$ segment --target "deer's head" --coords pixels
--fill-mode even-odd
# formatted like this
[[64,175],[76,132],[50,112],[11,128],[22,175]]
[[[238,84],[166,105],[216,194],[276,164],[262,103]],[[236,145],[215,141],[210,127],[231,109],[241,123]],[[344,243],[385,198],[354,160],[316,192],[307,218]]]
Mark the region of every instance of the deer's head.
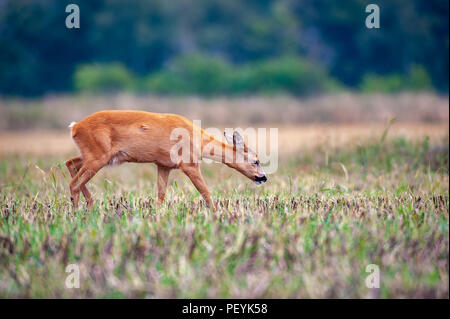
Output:
[[258,185],[262,183],[267,181],[266,175],[260,164],[257,154],[252,150],[248,148],[241,135],[235,130],[232,137],[225,133],[224,134],[228,144],[232,145],[235,152],[235,156],[233,160],[232,167],[253,181]]

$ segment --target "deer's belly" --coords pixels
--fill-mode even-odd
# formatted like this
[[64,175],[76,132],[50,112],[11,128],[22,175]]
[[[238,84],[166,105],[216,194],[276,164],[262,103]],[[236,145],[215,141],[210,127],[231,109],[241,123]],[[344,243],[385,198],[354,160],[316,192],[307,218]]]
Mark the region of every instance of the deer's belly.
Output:
[[128,162],[147,163],[156,163],[156,164],[168,167],[177,167],[177,162],[172,161],[169,151],[158,149],[145,149],[137,150],[132,148],[128,149],[121,150],[120,154],[126,154],[126,157],[121,155],[121,158]]

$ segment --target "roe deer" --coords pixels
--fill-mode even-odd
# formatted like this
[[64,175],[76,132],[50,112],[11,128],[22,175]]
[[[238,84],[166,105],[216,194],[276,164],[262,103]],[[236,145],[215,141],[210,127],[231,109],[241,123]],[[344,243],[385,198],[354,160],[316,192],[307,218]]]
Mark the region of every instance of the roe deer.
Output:
[[[70,184],[71,199],[74,207],[78,207],[80,191],[84,194],[88,208],[92,207],[93,199],[85,184],[102,168],[107,165],[120,164],[124,162],[153,163],[157,164],[158,207],[163,202],[168,181],[169,174],[172,169],[180,169],[187,175],[198,190],[209,207],[216,210],[211,198],[211,194],[204,181],[198,163],[203,158],[207,158],[224,163],[228,166],[235,169],[258,184],[267,181],[267,177],[261,167],[256,153],[249,149],[240,134],[235,131],[232,138],[225,133],[227,143],[223,143],[207,133],[184,117],[173,114],[163,114],[140,111],[123,111],[115,110],[97,112],[76,123],[70,124],[72,137],[81,152],[81,156],[68,160],[66,165],[72,177]],[[177,143],[173,138],[173,131],[180,128],[189,132],[189,157],[173,159],[173,150]],[[200,143],[195,143],[192,137],[197,134]]]

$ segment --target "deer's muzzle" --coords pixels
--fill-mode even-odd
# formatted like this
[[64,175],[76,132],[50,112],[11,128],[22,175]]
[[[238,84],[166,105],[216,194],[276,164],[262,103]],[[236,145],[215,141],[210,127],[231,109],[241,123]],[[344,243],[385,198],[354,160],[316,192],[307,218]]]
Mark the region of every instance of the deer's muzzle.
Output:
[[261,176],[263,177],[255,176],[254,180],[257,184],[261,184],[262,182],[266,182],[267,180],[267,179],[266,175]]

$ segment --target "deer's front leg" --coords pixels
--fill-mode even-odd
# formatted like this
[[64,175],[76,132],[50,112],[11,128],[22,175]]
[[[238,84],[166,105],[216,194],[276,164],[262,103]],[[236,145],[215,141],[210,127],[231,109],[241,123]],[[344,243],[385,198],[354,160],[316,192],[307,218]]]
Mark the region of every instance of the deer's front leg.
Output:
[[211,194],[205,183],[202,175],[200,169],[199,165],[194,163],[186,164],[184,164],[184,163],[180,165],[180,169],[188,176],[194,185],[201,194],[203,198],[206,202],[208,206],[212,208],[215,212],[216,210],[211,198]]
[[165,193],[167,188],[168,180],[171,169],[163,166],[158,165],[157,176],[158,196],[158,200],[157,204],[158,208],[163,202],[165,197]]

